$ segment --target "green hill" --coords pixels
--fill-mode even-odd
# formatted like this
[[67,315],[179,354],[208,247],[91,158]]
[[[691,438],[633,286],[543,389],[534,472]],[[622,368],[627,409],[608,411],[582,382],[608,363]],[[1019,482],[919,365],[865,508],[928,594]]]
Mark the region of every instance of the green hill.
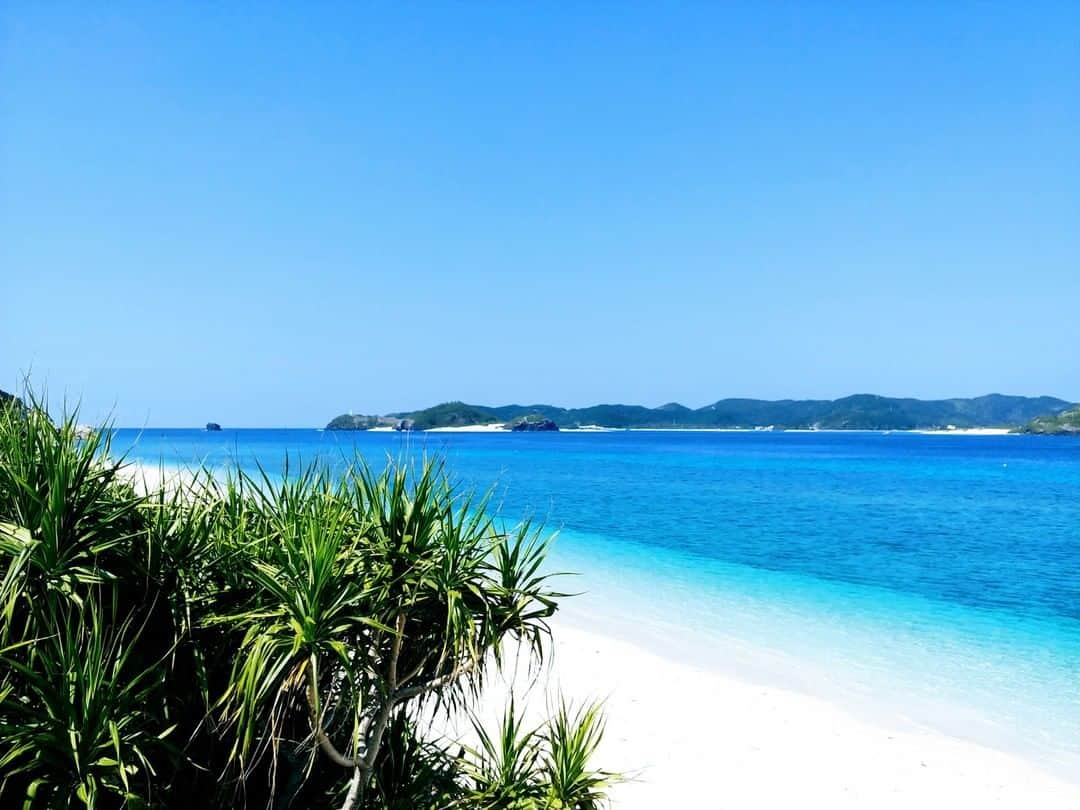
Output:
[[391,414],[391,416],[405,421],[415,430],[424,430],[443,427],[461,427],[496,423],[504,421],[489,408],[469,405],[458,401],[444,403],[419,411]]
[[23,409],[25,407],[21,399],[10,393],[0,390],[0,408],[8,407],[10,404]]
[[344,414],[334,418],[326,427],[327,430],[366,430],[380,425],[382,421],[381,417],[365,415]]
[[1080,407],[1075,407],[1055,415],[1039,417],[1030,421],[1023,427],[1021,432],[1037,434],[1066,435],[1080,435]]
[[677,403],[669,403],[654,409],[638,405],[606,404],[570,409],[544,404],[522,405],[515,404],[491,407],[452,402],[417,411],[392,414],[393,419],[408,421],[414,429],[508,423],[526,417],[550,420],[563,429],[592,425],[613,428],[749,428],[756,427],[885,430],[992,427],[1007,427],[1027,424],[1037,417],[1054,416],[1071,407],[1070,403],[1053,397],[1023,397],[994,394],[973,398],[926,400],[859,394],[835,400],[763,400],[739,398],[724,399],[698,409],[692,409]]

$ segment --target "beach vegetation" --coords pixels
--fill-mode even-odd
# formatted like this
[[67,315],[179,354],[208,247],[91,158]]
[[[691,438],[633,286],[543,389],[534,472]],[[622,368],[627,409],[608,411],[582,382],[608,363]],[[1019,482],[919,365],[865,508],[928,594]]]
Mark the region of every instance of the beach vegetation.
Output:
[[[604,729],[599,706],[557,707],[548,721],[527,729],[512,701],[497,729],[489,732],[474,714],[486,682],[508,655],[522,650],[534,668],[543,663],[551,642],[550,620],[562,598],[545,566],[549,539],[538,525],[503,526],[485,499],[459,491],[437,459],[412,464],[391,460],[375,471],[358,458],[339,476],[317,466],[286,469],[282,476],[233,470],[217,476],[203,469],[147,487],[112,447],[109,426],[82,434],[73,415],[53,421],[33,398],[25,409],[0,408],[0,805],[29,807],[289,807],[404,808],[482,807],[589,808],[601,806],[615,777],[590,765]],[[471,718],[474,742],[442,739],[435,731],[454,713]]]

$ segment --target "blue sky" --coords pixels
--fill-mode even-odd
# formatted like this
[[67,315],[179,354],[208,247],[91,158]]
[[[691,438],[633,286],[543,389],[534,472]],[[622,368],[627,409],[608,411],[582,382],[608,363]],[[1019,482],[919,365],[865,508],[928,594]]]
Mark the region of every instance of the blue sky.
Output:
[[1080,5],[1063,4],[434,4],[68,5],[8,2],[0,14],[0,387],[13,388],[27,369],[54,394],[80,398],[90,419],[111,411],[122,424],[318,425],[341,411],[382,412],[456,399],[478,402],[704,404],[725,396],[832,397],[858,392],[932,397],[1002,392],[1080,397]]

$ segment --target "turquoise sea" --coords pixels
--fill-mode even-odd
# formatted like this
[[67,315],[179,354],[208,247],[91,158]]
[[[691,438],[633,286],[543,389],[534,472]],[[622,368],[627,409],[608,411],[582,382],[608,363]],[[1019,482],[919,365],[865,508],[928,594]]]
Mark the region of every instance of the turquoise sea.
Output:
[[559,531],[552,557],[554,569],[580,572],[563,583],[565,590],[583,592],[565,606],[568,620],[704,667],[825,697],[884,722],[921,726],[1022,754],[1080,782],[1080,439],[1017,436],[936,436],[901,433],[782,433],[632,432],[528,434],[440,433],[338,433],[313,430],[188,430],[118,430],[114,447],[147,464],[282,468],[283,460],[343,465],[356,450],[378,466],[389,455],[443,455],[453,476],[465,486],[483,490],[495,484],[495,503],[506,518],[532,517]]

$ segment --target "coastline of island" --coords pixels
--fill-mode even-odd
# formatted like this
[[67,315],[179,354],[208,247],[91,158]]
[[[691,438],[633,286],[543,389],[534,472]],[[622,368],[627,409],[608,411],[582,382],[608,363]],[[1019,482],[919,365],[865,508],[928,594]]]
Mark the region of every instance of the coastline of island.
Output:
[[[934,436],[940,435],[959,436],[993,436],[1022,435],[1022,431],[1012,428],[991,427],[985,428],[925,429],[871,429],[807,428],[739,427],[733,428],[663,427],[623,428],[596,426],[560,427],[559,432],[567,434],[633,432],[652,433],[842,433],[862,432],[887,434],[898,433]],[[449,426],[423,429],[415,432],[432,433],[477,433],[496,434],[509,432],[501,422],[481,425]],[[385,433],[400,432],[395,427],[379,426],[365,431],[375,433]]]
[[402,411],[383,415],[341,414],[326,424],[326,430],[464,432],[577,432],[626,430],[720,432],[785,431],[797,432],[838,431],[917,432],[929,435],[1004,435],[1012,432],[1050,434],[1080,434],[1080,406],[1052,397],[1028,397],[993,394],[967,399],[923,400],[859,394],[835,400],[780,400],[724,399],[694,410],[675,402],[652,408],[637,405],[603,404],[576,409],[543,404],[527,405],[482,406],[453,401],[416,411]]

